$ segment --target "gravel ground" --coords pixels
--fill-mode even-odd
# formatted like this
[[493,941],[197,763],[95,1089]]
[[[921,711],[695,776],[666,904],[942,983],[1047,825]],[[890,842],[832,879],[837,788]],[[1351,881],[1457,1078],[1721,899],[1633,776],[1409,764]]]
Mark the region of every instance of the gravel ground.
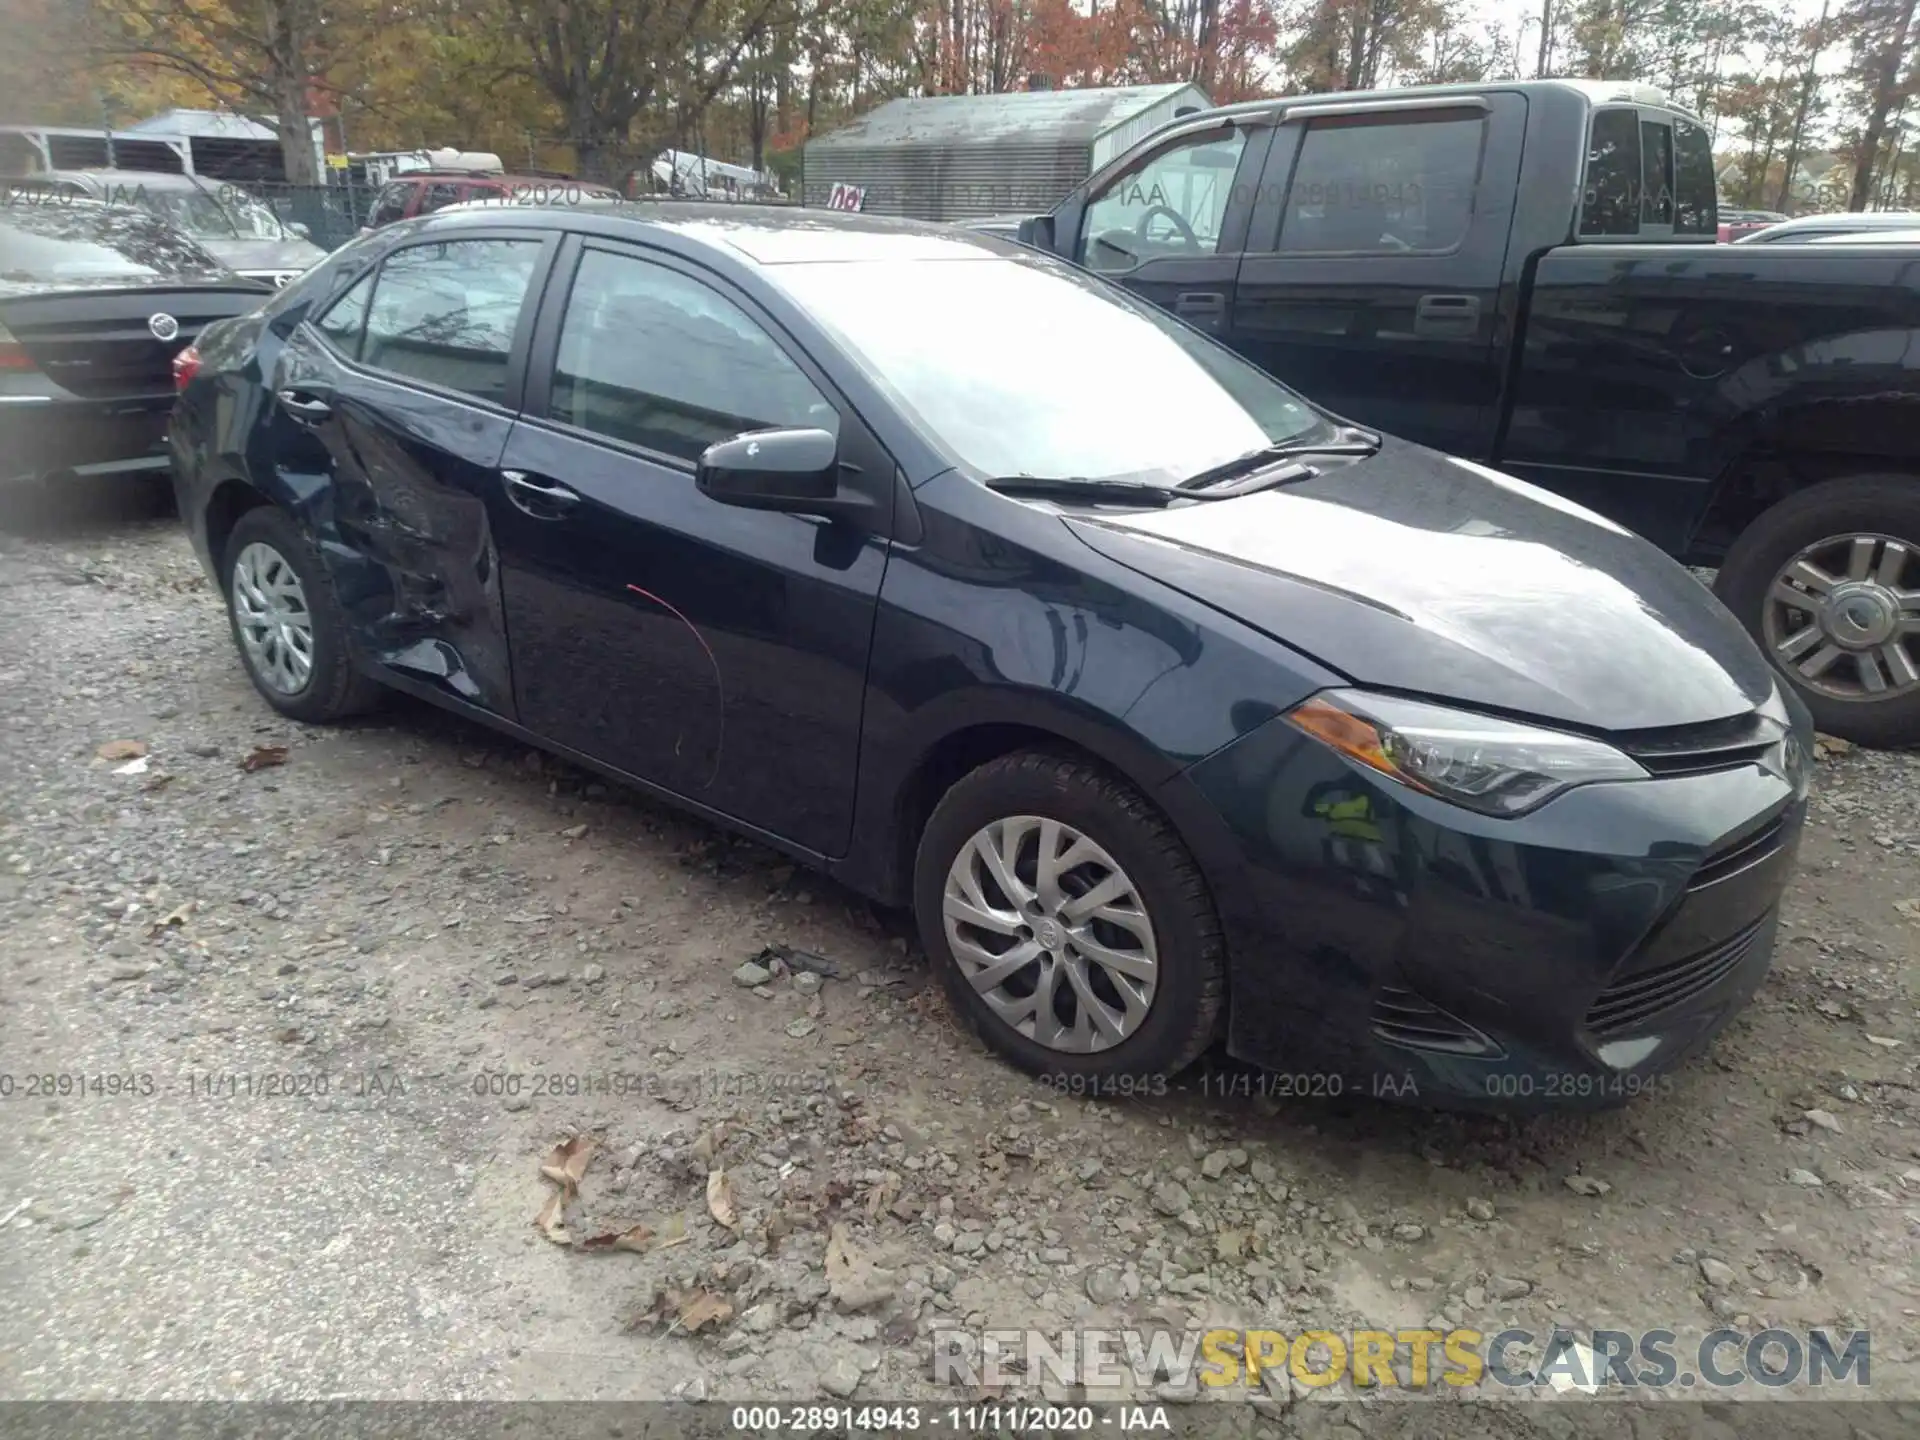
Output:
[[[423,706],[404,701],[349,729],[315,730],[277,719],[245,683],[219,608],[172,516],[125,488],[52,510],[12,498],[0,544],[0,1081],[0,1395],[18,1398],[955,1398],[927,1373],[934,1327],[1549,1327],[1872,1328],[1875,1395],[1914,1397],[1920,1149],[1914,952],[1920,943],[1920,757],[1846,750],[1820,759],[1810,831],[1772,976],[1750,1010],[1666,1092],[1598,1117],[1460,1118],[1377,1104],[1263,1101],[1257,1078],[1219,1059],[1163,1096],[1122,1103],[1054,1095],[1003,1067],[954,1027],[900,916],[878,911],[814,874]],[[1291,1432],[1384,1428],[1382,1404],[1320,1405],[1278,1383],[1252,1412]],[[558,1243],[535,1221],[560,1188],[539,1166],[569,1136],[593,1146]],[[824,958],[825,975],[748,962],[772,945]],[[1502,1433],[1513,1406],[1473,1405],[1473,1434]],[[117,740],[146,747],[139,774],[99,752]],[[283,763],[245,766],[262,747],[284,747]]]

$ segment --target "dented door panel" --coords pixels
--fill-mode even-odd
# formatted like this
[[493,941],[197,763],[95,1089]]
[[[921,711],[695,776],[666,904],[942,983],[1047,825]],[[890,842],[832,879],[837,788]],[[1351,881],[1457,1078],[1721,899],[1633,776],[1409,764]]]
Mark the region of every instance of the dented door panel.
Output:
[[443,689],[456,700],[514,717],[496,549],[484,499],[512,425],[510,416],[491,406],[417,388],[343,364],[304,331],[295,335],[282,353],[273,388],[321,400],[332,413],[305,423],[326,458],[322,468],[315,447],[299,447],[309,473],[279,475],[328,565],[361,656]]

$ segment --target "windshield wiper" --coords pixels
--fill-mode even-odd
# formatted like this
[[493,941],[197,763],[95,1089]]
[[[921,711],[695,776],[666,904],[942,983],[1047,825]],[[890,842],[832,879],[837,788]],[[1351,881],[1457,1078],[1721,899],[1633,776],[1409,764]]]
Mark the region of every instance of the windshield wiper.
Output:
[[[1317,443],[1284,442],[1257,448],[1188,477],[1180,483],[1180,490],[1202,489],[1258,470],[1285,460],[1310,457],[1369,456],[1377,452],[1382,442],[1379,435],[1350,426],[1342,426],[1330,440]],[[1311,478],[1303,475],[1295,478]]]
[[1067,477],[1010,476],[987,479],[984,483],[989,489],[1009,495],[1076,500],[1091,503],[1119,503],[1163,507],[1175,499],[1212,498],[1188,495],[1179,490],[1146,482],[1110,479],[1106,480]]

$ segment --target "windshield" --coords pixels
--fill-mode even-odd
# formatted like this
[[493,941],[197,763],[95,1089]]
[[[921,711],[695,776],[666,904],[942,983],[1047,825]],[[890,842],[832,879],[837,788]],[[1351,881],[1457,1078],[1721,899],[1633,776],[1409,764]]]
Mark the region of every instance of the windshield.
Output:
[[1257,448],[1298,437],[1321,426],[1317,412],[1267,375],[1158,311],[1095,279],[1042,260],[996,259],[783,264],[773,269],[774,278],[863,361],[873,377],[963,463],[990,477],[1132,478],[1171,483]]
[[230,240],[238,238],[279,238],[278,228],[269,215],[264,217],[270,228],[257,231],[252,217],[243,218],[239,206],[224,206],[213,196],[202,191],[142,188],[134,202],[198,239]]
[[12,208],[0,217],[0,280],[57,281],[109,278],[210,278],[229,274],[220,262],[180,232],[138,210],[73,202],[53,206]]

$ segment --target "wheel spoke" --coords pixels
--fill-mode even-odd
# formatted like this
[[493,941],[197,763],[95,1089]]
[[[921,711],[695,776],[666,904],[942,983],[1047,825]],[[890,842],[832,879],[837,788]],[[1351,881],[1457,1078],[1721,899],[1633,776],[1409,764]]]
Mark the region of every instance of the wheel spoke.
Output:
[[1817,625],[1809,625],[1790,634],[1775,647],[1775,653],[1784,661],[1796,660],[1819,643],[1823,634]]
[[1043,953],[1038,945],[1032,941],[1026,941],[971,972],[966,978],[974,989],[984,994],[996,989],[1012,976],[1039,958]]
[[1878,583],[1890,589],[1898,590],[1910,552],[1906,545],[1896,541],[1887,541],[1875,577]]
[[987,908],[982,901],[948,894],[943,897],[943,911],[948,919],[999,935],[1010,936],[1017,934],[1021,923],[1017,916]]
[[1799,673],[1810,679],[1823,675],[1845,653],[1838,646],[1828,643],[1822,645],[1813,655],[1798,666]]
[[1871,574],[1874,558],[1879,546],[1878,542],[1870,537],[1855,536],[1849,546],[1847,577],[1852,580],[1865,580]]
[[1112,872],[1087,891],[1064,902],[1059,908],[1062,915],[1071,922],[1080,923],[1092,912],[1123,896],[1131,894],[1131,887],[1125,875],[1119,872]]
[[1018,841],[1010,827],[1002,826],[999,837],[985,830],[975,837],[973,847],[988,873],[1007,900],[1016,905],[1024,905],[1033,898],[1033,891],[1015,875],[1009,856],[1002,854],[999,844],[1008,844],[1008,848],[1017,853]]
[[1920,672],[1901,640],[1896,638],[1885,643],[1880,652],[1886,663],[1889,674],[1895,688],[1906,688],[1920,683]]
[[1800,590],[1783,578],[1775,582],[1770,592],[1770,598],[1793,609],[1811,614],[1817,613],[1820,602],[1818,594]]
[[1870,694],[1882,694],[1888,689],[1886,677],[1880,667],[1877,655],[1873,651],[1858,652],[1854,657],[1858,675],[1863,689]]
[[1157,977],[1157,962],[1145,955],[1114,950],[1082,932],[1076,932],[1073,937],[1073,947],[1087,959],[1118,976],[1130,977],[1151,984]]
[[1816,595],[1824,595],[1833,589],[1839,581],[1804,557],[1792,563],[1781,578],[1792,581]]
[[1097,1039],[1092,1032],[1098,1031],[1098,1040],[1109,1044],[1118,1043],[1127,1033],[1122,1017],[1116,1017],[1094,993],[1082,965],[1069,961],[1063,966],[1076,1001],[1076,1037],[1083,1031],[1090,1049]]

